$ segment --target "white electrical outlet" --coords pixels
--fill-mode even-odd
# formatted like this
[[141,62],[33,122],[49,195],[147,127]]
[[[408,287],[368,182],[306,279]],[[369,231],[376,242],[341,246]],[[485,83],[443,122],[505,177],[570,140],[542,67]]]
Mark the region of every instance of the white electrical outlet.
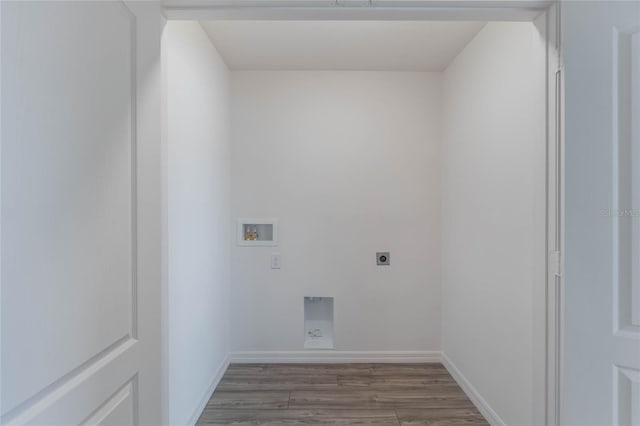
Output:
[[281,260],[280,253],[272,253],[271,256],[271,269],[280,269],[281,267]]

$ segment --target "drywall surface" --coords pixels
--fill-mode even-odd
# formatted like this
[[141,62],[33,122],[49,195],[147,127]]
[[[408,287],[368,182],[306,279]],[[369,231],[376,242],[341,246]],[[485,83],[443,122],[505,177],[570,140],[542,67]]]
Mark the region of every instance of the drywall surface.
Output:
[[543,44],[533,25],[528,23],[489,23],[445,71],[443,81],[444,111],[443,176],[443,266],[442,270],[443,314],[443,350],[445,354],[503,422],[515,425],[531,424],[533,420],[533,364],[532,342],[534,337],[533,308],[541,306],[540,301],[533,302],[534,284],[544,286],[544,215],[544,77]]
[[230,276],[229,247],[231,235],[229,227],[230,187],[229,112],[229,71],[198,22],[169,21],[166,27],[163,39],[163,63],[164,69],[167,158],[168,212],[169,342],[169,413],[171,424],[182,425],[190,421],[207,395],[219,369],[225,364],[229,350],[229,300]]
[[[234,351],[302,351],[304,340],[303,296],[334,296],[334,335],[336,351],[423,351],[440,349],[440,127],[441,114],[440,73],[320,71],[238,71],[232,73],[232,217],[279,218],[279,243],[278,247],[232,247],[232,347]],[[391,251],[391,266],[376,266],[376,251]],[[270,270],[270,254],[281,253],[281,270]]]

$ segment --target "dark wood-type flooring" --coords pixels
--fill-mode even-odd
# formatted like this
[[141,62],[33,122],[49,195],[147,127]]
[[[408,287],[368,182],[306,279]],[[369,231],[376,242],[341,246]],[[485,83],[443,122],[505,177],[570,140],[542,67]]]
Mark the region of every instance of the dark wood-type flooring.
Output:
[[437,363],[421,364],[231,364],[198,421],[198,425],[405,425],[449,426],[458,425],[489,425],[441,364]]

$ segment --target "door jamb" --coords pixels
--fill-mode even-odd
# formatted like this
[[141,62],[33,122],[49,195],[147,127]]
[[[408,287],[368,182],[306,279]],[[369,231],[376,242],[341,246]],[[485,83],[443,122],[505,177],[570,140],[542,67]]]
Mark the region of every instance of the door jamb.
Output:
[[565,242],[564,231],[565,227],[564,148],[564,73],[562,57],[561,1],[546,10],[547,28],[547,131],[546,139],[547,157],[546,245],[548,256],[547,260],[545,338],[546,357],[545,362],[545,421],[547,425],[562,425],[562,387],[563,365],[564,313],[564,250]]

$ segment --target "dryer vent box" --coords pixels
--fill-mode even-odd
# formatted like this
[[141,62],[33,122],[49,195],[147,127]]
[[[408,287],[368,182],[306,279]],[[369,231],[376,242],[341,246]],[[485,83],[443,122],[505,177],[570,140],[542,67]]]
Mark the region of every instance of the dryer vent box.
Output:
[[314,297],[308,296],[304,298],[304,349],[334,349],[333,334],[333,297]]

